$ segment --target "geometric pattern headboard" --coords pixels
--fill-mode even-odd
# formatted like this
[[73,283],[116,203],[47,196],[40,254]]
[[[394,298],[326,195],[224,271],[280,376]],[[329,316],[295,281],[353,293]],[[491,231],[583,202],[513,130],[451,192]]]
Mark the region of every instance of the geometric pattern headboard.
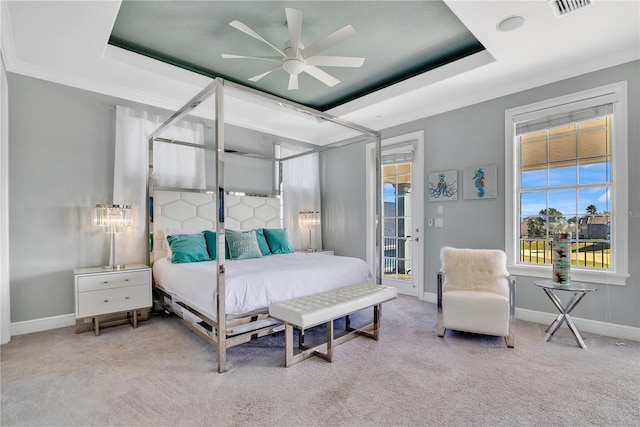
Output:
[[[157,259],[167,255],[166,241],[163,230],[167,228],[182,229],[200,231],[215,228],[217,216],[214,195],[207,193],[200,193],[158,190],[153,193],[153,235],[154,243],[153,258]],[[278,228],[282,227],[280,199],[271,197],[228,195],[225,195],[225,229],[248,230],[258,228]]]

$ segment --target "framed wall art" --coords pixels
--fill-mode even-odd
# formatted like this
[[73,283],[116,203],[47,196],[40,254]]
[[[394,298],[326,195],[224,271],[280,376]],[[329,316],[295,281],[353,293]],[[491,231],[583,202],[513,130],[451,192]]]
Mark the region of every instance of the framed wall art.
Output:
[[463,174],[463,193],[464,199],[482,199],[497,198],[497,165],[488,165],[486,166],[478,166],[464,169]]
[[430,173],[428,176],[428,183],[429,201],[442,201],[457,200],[458,194],[457,170]]

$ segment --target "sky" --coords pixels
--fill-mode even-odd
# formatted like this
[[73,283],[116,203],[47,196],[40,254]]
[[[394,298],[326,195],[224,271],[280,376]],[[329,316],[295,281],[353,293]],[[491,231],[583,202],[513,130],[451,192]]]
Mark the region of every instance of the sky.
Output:
[[[522,172],[521,185],[523,191],[521,195],[521,213],[523,217],[538,215],[540,211],[547,208],[547,193],[548,195],[548,207],[557,209],[569,218],[586,214],[586,207],[594,204],[599,212],[611,210],[610,199],[607,187],[599,184],[610,180],[610,163],[597,163],[587,165],[557,168],[554,169]],[[586,186],[578,189],[568,189],[565,187],[577,184]],[[547,191],[540,188],[547,185],[547,179],[551,188],[558,188]]]

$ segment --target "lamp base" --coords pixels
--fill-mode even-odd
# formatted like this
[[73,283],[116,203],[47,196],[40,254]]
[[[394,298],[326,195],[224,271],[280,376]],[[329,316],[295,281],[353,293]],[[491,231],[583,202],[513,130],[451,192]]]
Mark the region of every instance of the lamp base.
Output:
[[115,271],[124,269],[127,266],[124,264],[120,264],[122,265],[111,265],[103,266],[104,271],[105,270],[108,270]]

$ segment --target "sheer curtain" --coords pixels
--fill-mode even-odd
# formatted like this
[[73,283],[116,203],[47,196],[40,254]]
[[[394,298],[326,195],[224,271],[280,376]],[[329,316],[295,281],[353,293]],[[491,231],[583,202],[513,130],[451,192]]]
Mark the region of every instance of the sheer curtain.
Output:
[[[113,199],[113,204],[128,204],[132,206],[132,214],[133,226],[121,233],[116,233],[116,264],[147,263],[149,244],[146,234],[146,194],[148,171],[148,135],[155,130],[167,118],[120,106],[116,106],[116,130]],[[154,185],[160,187],[205,188],[204,154],[202,150],[177,145],[156,143],[153,150],[154,178]],[[204,144],[204,126],[199,123],[183,122],[167,130],[162,137],[200,144]]]
[[[312,248],[317,249],[322,249],[322,237],[321,230],[322,224],[309,233],[309,229],[300,229],[298,222],[299,211],[321,211],[319,168],[319,153],[314,153],[283,162],[283,203],[284,225],[288,230],[292,246],[296,249]],[[280,153],[282,159],[308,150],[290,144],[281,143]]]

